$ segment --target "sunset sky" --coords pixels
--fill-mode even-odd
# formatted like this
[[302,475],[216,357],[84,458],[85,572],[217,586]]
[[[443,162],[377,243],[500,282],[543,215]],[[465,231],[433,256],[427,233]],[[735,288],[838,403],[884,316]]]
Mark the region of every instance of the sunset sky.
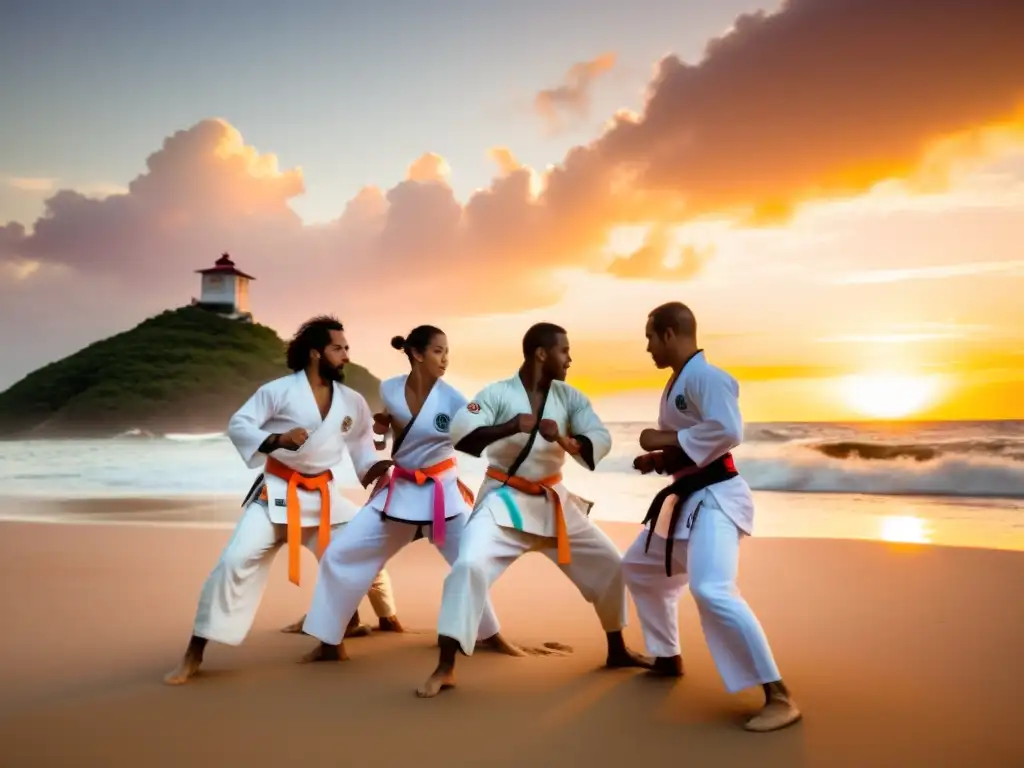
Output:
[[37,367],[199,294],[197,274],[225,251],[258,280],[250,288],[255,317],[287,337],[311,312],[336,312],[349,328],[354,357],[382,377],[407,368],[386,340],[424,321],[446,328],[454,352],[450,380],[468,392],[516,368],[522,331],[540,319],[568,327],[575,361],[570,378],[596,399],[607,419],[653,419],[663,376],[644,353],[644,317],[657,303],[678,298],[695,308],[707,356],[739,378],[748,421],[871,418],[1024,418],[1024,16],[1020,0],[791,0],[637,0],[615,3],[524,0],[505,4],[447,0],[372,4],[322,1],[38,2],[5,5],[0,31],[0,390]]

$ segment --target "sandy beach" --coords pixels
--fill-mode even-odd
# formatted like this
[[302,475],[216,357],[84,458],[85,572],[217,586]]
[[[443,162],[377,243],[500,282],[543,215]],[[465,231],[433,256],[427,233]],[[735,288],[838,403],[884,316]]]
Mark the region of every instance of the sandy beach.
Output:
[[[964,766],[996,768],[1024,765],[1017,696],[1024,687],[1024,671],[1012,672],[1024,643],[1024,606],[1018,598],[1024,574],[1024,553],[859,541],[753,538],[743,545],[740,585],[767,630],[780,665],[806,716],[801,724],[776,734],[748,734],[737,726],[742,716],[760,704],[760,691],[726,695],[705,647],[691,599],[684,598],[681,617],[687,675],[679,681],[652,680],[635,671],[602,671],[603,638],[593,612],[556,568],[538,554],[524,558],[496,584],[492,594],[506,635],[525,644],[556,640],[575,646],[570,657],[513,659],[484,653],[459,662],[459,689],[427,702],[412,693],[433,667],[433,634],[381,635],[349,641],[350,662],[300,667],[294,662],[313,641],[276,631],[305,611],[316,573],[314,559],[304,552],[302,588],[287,583],[285,557],[278,557],[255,629],[241,648],[210,647],[204,674],[182,688],[160,683],[187,641],[198,590],[231,531],[159,525],[0,523],[0,571],[4,580],[0,704],[0,766],[222,766],[339,765],[551,766],[665,763],[707,766],[797,766]],[[432,632],[446,566],[430,545],[421,541],[403,551],[390,565],[401,618],[408,627]],[[622,549],[635,536],[636,526],[604,525]],[[159,519],[161,501],[120,500],[125,513],[145,506]],[[635,614],[625,634],[632,647],[643,648]],[[169,519],[178,519],[193,501],[167,505]]]

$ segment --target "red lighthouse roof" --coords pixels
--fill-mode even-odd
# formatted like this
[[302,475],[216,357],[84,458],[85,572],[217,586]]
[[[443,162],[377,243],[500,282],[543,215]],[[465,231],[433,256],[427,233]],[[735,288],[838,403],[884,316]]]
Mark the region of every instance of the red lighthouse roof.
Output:
[[256,279],[255,278],[237,269],[234,262],[226,252],[221,257],[217,259],[213,267],[195,271],[200,274],[217,274],[231,276],[236,276],[252,280]]

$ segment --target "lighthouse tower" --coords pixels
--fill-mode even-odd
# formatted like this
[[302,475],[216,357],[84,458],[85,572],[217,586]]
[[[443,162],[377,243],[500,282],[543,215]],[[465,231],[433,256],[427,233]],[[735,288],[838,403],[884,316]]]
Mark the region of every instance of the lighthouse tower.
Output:
[[199,301],[192,300],[194,306],[245,322],[252,322],[249,300],[249,282],[255,278],[237,269],[229,254],[224,253],[211,268],[196,270],[201,276],[201,292]]

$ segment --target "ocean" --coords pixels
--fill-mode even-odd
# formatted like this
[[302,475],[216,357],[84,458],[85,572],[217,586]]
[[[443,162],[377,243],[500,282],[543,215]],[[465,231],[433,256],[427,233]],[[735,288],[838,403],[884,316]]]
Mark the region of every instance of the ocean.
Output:
[[[1024,550],[1024,421],[994,422],[890,423],[748,423],[744,443],[734,453],[740,471],[755,491],[757,506],[755,535],[878,539]],[[222,497],[240,500],[257,473],[245,467],[224,434],[172,435],[154,438],[127,436],[97,440],[33,440],[0,442],[0,483],[9,502],[0,506],[0,519],[32,519],[13,501],[19,498],[82,499],[125,497]],[[631,467],[641,429],[653,425],[637,422],[612,423],[613,451],[593,474],[569,462],[565,480],[575,492],[596,502],[592,514],[596,520],[639,522],[651,497],[665,482],[664,478],[638,475]],[[459,455],[462,478],[473,488],[481,481],[485,467],[482,459]],[[207,520],[185,519],[182,524],[233,525],[238,508],[224,503]],[[358,487],[352,468],[347,461],[338,474],[342,486]]]

